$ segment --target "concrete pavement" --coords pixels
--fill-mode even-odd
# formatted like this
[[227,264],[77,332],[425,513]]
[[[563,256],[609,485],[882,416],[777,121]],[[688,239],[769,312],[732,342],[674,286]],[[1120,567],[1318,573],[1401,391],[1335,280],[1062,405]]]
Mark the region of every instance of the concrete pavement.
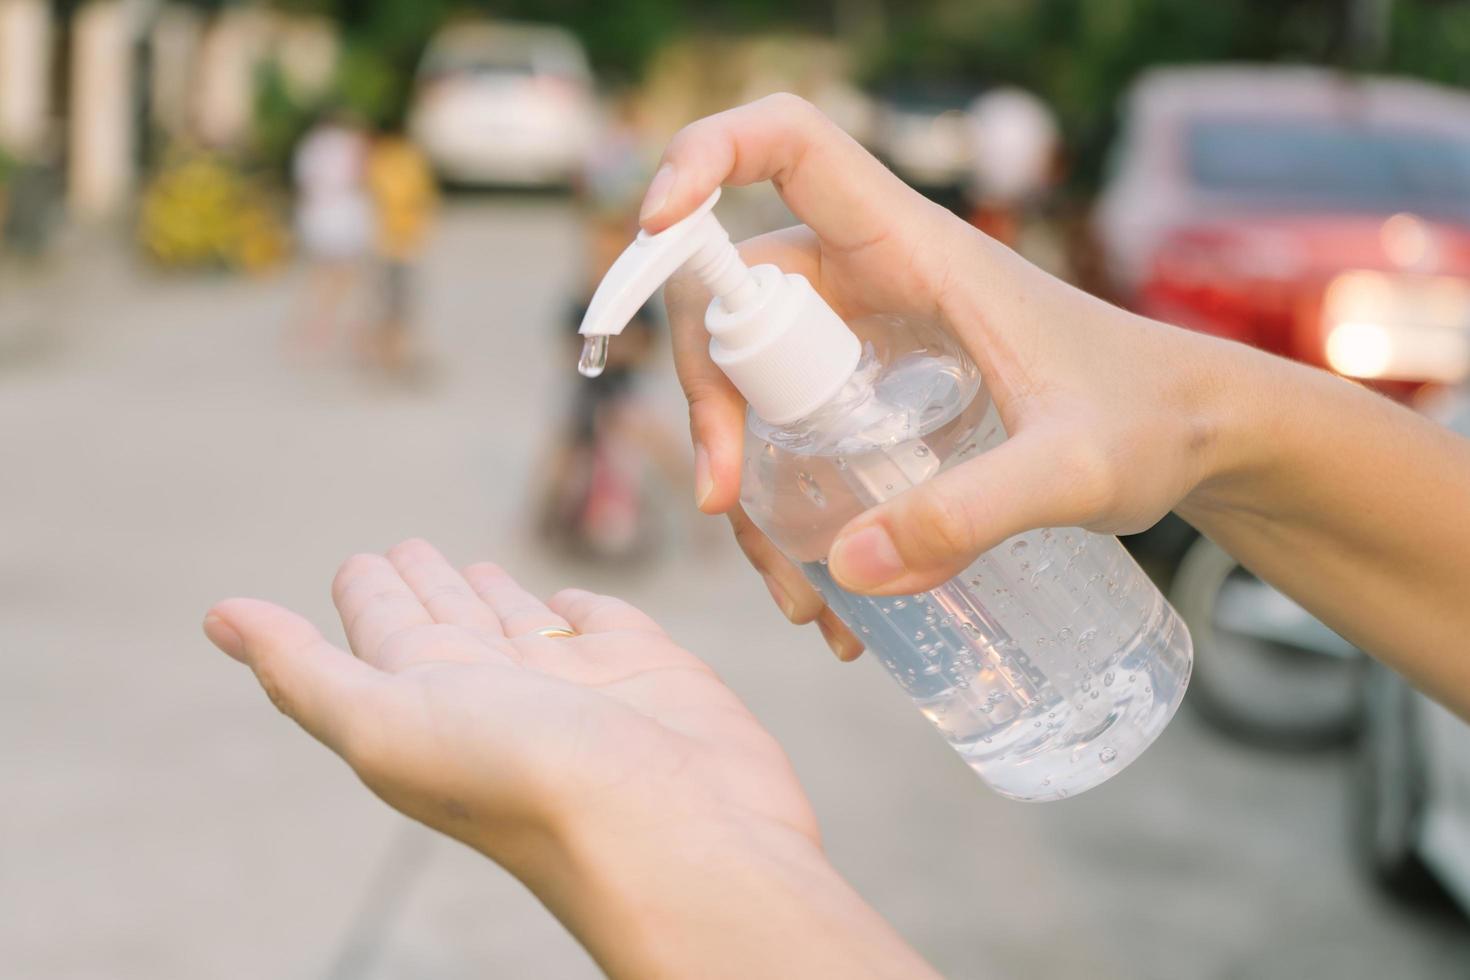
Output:
[[[821,816],[832,860],[946,975],[1119,978],[1463,977],[1470,961],[1470,931],[1460,919],[1405,910],[1380,898],[1350,871],[1345,840],[1343,758],[1270,756],[1220,743],[1185,711],[1142,761],[1107,785],[1064,804],[1024,806],[988,794],[871,662],[837,666],[814,633],[786,627],[723,534],[684,533],[666,561],[619,574],[562,564],[536,551],[527,527],[529,475],[573,376],[557,323],[580,251],[571,212],[555,200],[458,202],[436,238],[423,285],[435,370],[421,387],[391,387],[345,367],[284,368],[276,341],[300,283],[295,274],[264,282],[155,277],[115,255],[95,256],[25,300],[41,306],[56,337],[0,364],[0,976],[23,978],[271,978],[396,980],[596,976],[592,963],[521,886],[479,857],[400,818],[374,799],[336,759],[278,716],[239,667],[209,648],[197,628],[208,602],[231,593],[270,595],[333,625],[326,585],[341,557],[423,534],[460,561],[491,556],[546,591],[569,583],[616,592],[642,605],[717,669],[786,744]],[[677,393],[667,380],[656,393],[676,430],[684,425]]]

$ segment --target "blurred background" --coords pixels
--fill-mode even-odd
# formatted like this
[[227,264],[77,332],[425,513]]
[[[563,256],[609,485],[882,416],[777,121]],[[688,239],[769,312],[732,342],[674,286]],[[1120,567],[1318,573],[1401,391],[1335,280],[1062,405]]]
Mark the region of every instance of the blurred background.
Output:
[[[493,2],[360,0],[0,2],[0,975],[43,978],[415,978],[596,976],[592,963],[520,885],[482,859],[390,812],[274,710],[240,668],[208,647],[197,624],[211,600],[237,593],[271,596],[333,624],[326,584],[342,557],[422,534],[460,562],[492,557],[544,592],[573,583],[633,599],[719,670],[788,748],[819,810],[833,862],[948,977],[1466,977],[1470,962],[1470,732],[1173,519],[1130,543],[1191,624],[1199,661],[1186,707],[1145,759],[1100,788],[1059,806],[1024,806],[989,795],[872,661],[839,667],[814,631],[788,628],[718,522],[695,515],[682,401],[670,369],[661,309],[645,309],[597,383],[576,377],[576,326],[592,285],[635,231],[639,197],[667,136],[695,117],[782,89],[809,97],[919,189],[1055,273],[1145,314],[1247,342],[1352,377],[1470,433],[1470,22],[1470,4],[1448,0],[927,0]],[[720,212],[733,233],[751,234],[791,220],[767,187],[728,192]]]

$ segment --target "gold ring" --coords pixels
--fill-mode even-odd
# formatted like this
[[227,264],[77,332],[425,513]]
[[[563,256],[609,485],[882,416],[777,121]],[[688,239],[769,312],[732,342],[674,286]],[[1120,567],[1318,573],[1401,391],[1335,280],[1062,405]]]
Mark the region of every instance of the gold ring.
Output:
[[556,626],[547,626],[531,631],[536,635],[549,638],[568,638],[575,637],[579,635],[576,631],[566,627]]

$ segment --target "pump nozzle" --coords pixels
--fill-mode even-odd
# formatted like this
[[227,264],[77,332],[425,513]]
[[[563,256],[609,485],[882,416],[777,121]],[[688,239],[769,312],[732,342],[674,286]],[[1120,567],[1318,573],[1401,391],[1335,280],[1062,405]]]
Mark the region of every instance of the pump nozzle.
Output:
[[688,262],[717,297],[727,298],[727,305],[737,306],[752,297],[758,287],[712,210],[721,195],[718,187],[694,212],[655,235],[642,231],[609,269],[594,294],[578,332],[587,337],[618,335],[665,281]]
[[592,298],[578,332],[587,338],[578,371],[595,378],[605,366],[608,337],[620,333],[659,287],[686,263],[714,295],[704,323],[712,336],[710,354],[760,416],[778,425],[799,418],[829,399],[851,375],[862,351],[858,340],[802,276],[784,274],[774,266],[747,267],[712,210],[721,193],[717,188],[695,211],[656,235],[642,231],[609,269]]

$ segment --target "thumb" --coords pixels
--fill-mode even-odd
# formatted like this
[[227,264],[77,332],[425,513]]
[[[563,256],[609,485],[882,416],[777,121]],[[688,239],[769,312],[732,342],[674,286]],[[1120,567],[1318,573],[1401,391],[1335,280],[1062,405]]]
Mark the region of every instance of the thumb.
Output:
[[1015,534],[1039,527],[1080,525],[1095,519],[1101,508],[1102,469],[1068,442],[1035,432],[1017,435],[975,459],[947,471],[854,518],[839,533],[828,555],[831,574],[843,587],[856,592],[883,594],[914,593],[935,587],[962,571],[977,557]]

